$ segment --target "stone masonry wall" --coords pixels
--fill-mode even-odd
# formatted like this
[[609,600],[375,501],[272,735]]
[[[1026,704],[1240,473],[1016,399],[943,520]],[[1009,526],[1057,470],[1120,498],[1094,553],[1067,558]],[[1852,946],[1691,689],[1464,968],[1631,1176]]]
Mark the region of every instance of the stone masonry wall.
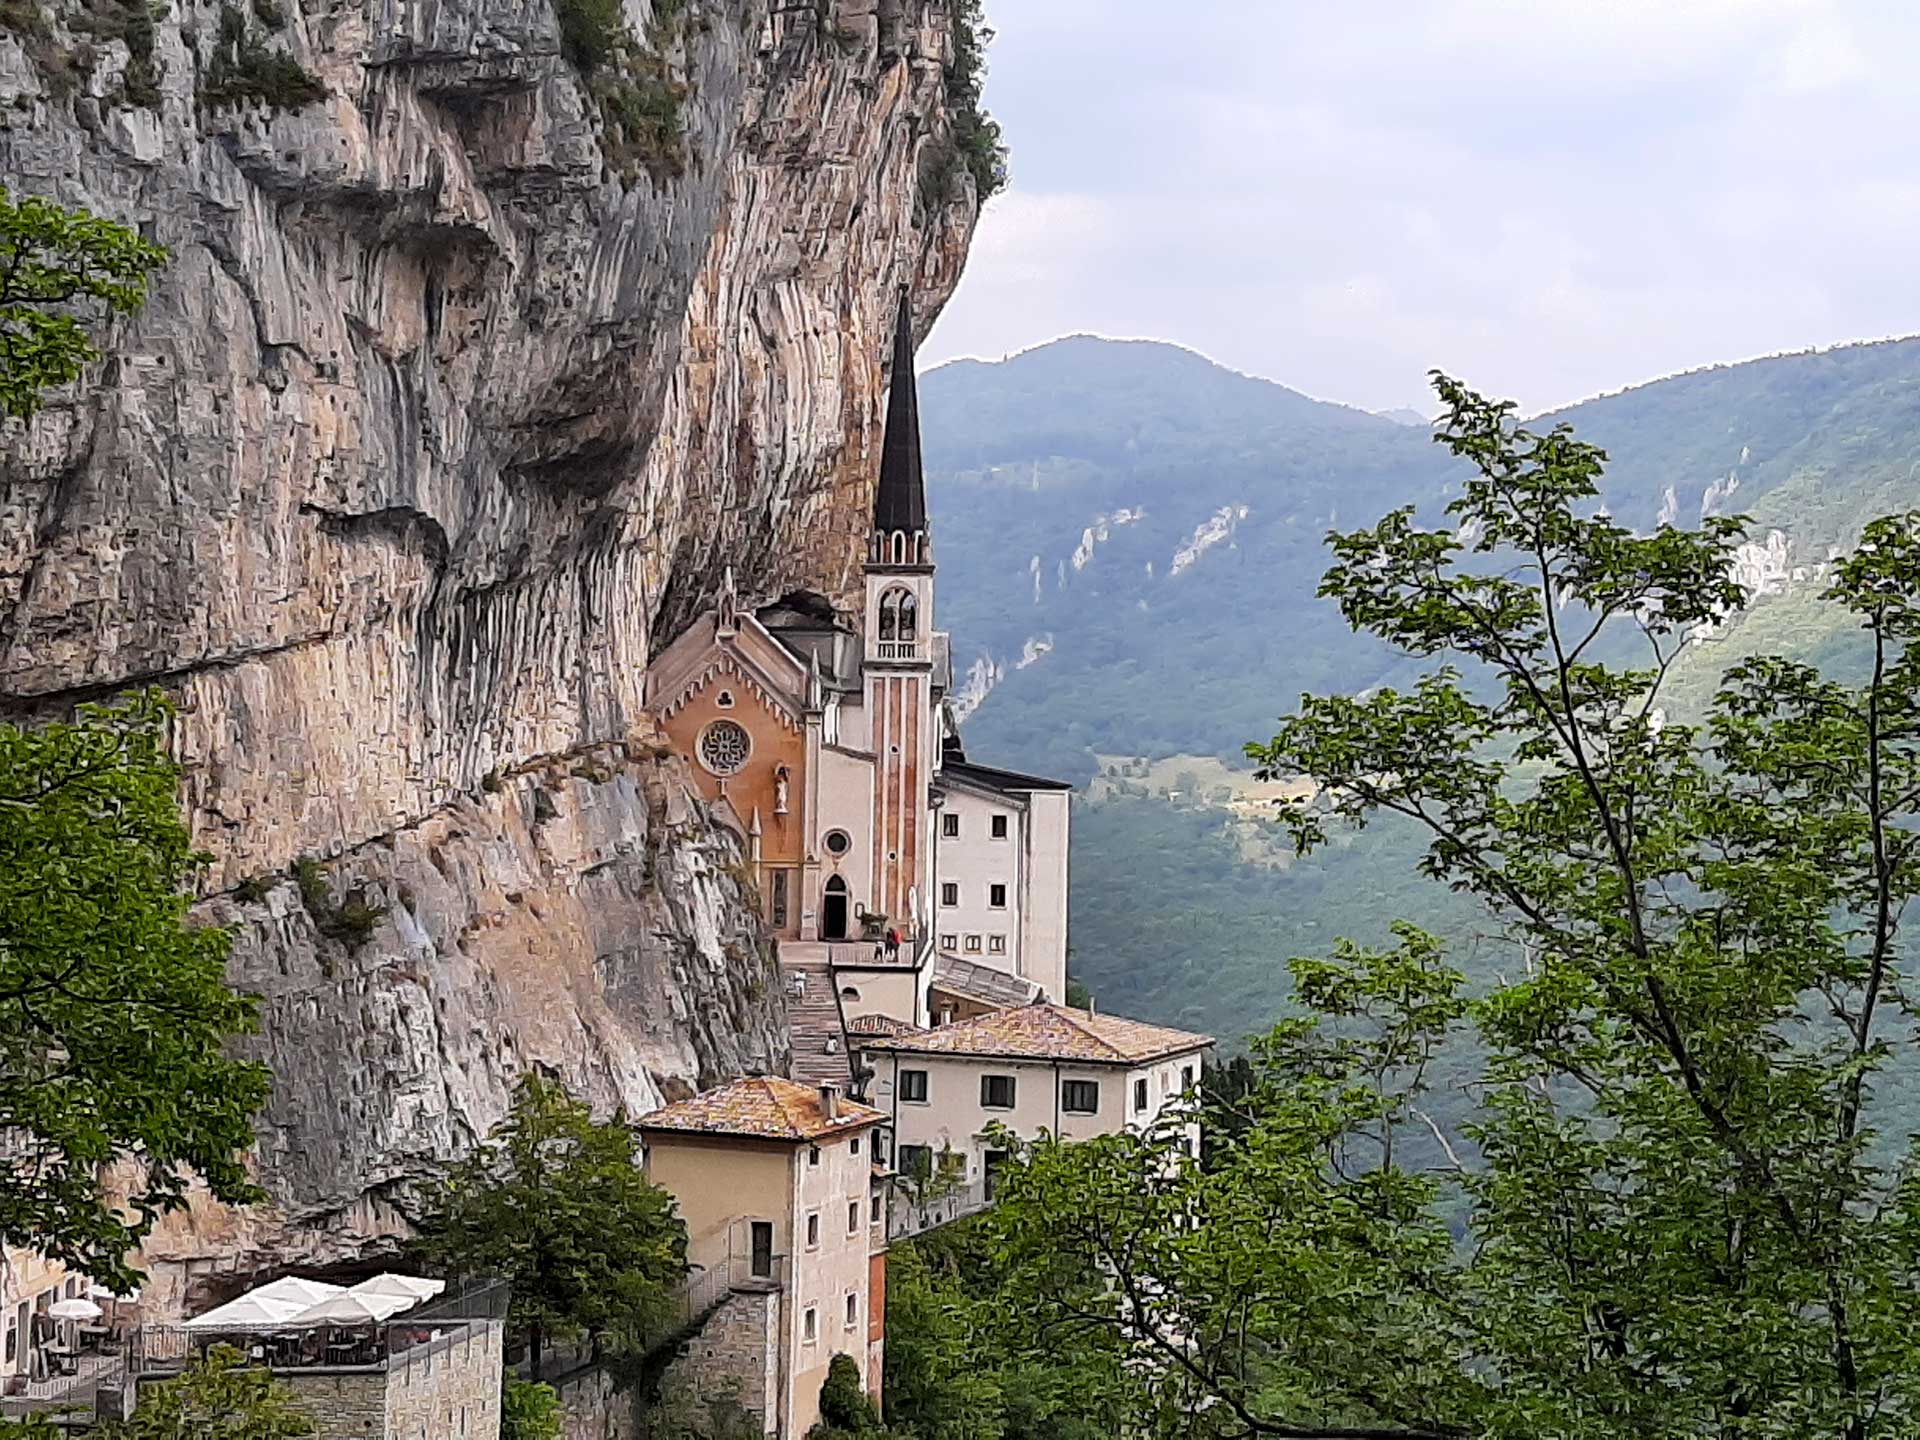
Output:
[[389,1371],[386,1392],[386,1440],[498,1440],[501,1424],[500,1391],[503,1356],[503,1322],[466,1327],[478,1335],[437,1346],[430,1345]]
[[295,1401],[315,1426],[314,1440],[386,1440],[386,1378],[381,1372],[308,1373],[290,1372],[279,1377],[293,1393]]
[[679,1411],[704,1412],[717,1403],[732,1401],[762,1420],[765,1433],[775,1434],[777,1417],[779,1292],[735,1292],[716,1310],[668,1368],[661,1382],[662,1408],[673,1414]]

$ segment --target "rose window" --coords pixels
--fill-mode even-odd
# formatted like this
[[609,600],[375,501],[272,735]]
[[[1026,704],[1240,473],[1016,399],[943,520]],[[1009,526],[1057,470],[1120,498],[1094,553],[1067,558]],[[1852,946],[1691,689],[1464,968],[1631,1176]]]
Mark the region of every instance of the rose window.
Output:
[[751,750],[751,741],[747,731],[741,725],[729,720],[718,720],[708,726],[701,736],[699,744],[699,757],[704,766],[717,775],[731,775],[742,769],[748,760]]

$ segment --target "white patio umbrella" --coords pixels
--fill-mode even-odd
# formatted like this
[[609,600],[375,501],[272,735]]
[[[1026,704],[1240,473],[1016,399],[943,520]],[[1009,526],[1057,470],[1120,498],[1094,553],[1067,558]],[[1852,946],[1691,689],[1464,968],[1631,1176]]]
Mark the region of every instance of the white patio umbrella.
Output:
[[374,1294],[356,1294],[348,1292],[330,1297],[288,1318],[284,1323],[287,1328],[310,1328],[324,1326],[350,1327],[381,1322],[399,1311],[410,1307],[414,1301],[402,1296]]
[[272,1302],[293,1302],[304,1308],[325,1299],[345,1292],[346,1287],[328,1282],[295,1276],[285,1276],[248,1291],[246,1297],[261,1297]]
[[51,1317],[60,1320],[91,1321],[99,1318],[103,1313],[102,1308],[90,1300],[78,1296],[58,1301],[50,1306],[47,1312]]
[[306,1302],[260,1295],[256,1290],[185,1322],[188,1330],[257,1330],[274,1328],[308,1306]]
[[362,1295],[388,1295],[406,1298],[411,1303],[417,1303],[438,1295],[445,1289],[445,1281],[388,1272],[371,1277],[350,1287],[350,1293]]

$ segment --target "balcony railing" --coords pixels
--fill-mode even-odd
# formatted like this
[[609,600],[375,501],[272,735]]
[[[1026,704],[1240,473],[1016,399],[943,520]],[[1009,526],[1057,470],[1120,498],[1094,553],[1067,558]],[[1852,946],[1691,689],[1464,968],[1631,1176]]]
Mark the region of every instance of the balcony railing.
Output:
[[889,1241],[905,1240],[983,1211],[992,1203],[992,1187],[989,1179],[984,1177],[967,1184],[935,1183],[920,1185],[905,1179],[896,1180],[888,1203],[887,1236]]
[[920,647],[917,641],[883,641],[877,641],[877,658],[883,660],[911,660],[918,659],[920,655]]

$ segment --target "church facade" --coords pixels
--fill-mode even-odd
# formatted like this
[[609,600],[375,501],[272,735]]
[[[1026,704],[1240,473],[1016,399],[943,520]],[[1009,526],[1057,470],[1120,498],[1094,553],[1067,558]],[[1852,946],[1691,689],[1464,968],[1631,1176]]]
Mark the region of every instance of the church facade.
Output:
[[935,629],[934,548],[925,504],[909,303],[903,296],[894,342],[887,422],[858,615],[843,615],[822,597],[802,593],[752,610],[740,603],[730,573],[713,608],[698,617],[648,668],[646,705],[724,822],[738,830],[758,880],[763,908],[788,966],[824,966],[843,1022],[876,1015],[918,1026],[1011,1004],[1065,999],[1068,785],[968,762],[945,701],[951,676],[948,636]]

